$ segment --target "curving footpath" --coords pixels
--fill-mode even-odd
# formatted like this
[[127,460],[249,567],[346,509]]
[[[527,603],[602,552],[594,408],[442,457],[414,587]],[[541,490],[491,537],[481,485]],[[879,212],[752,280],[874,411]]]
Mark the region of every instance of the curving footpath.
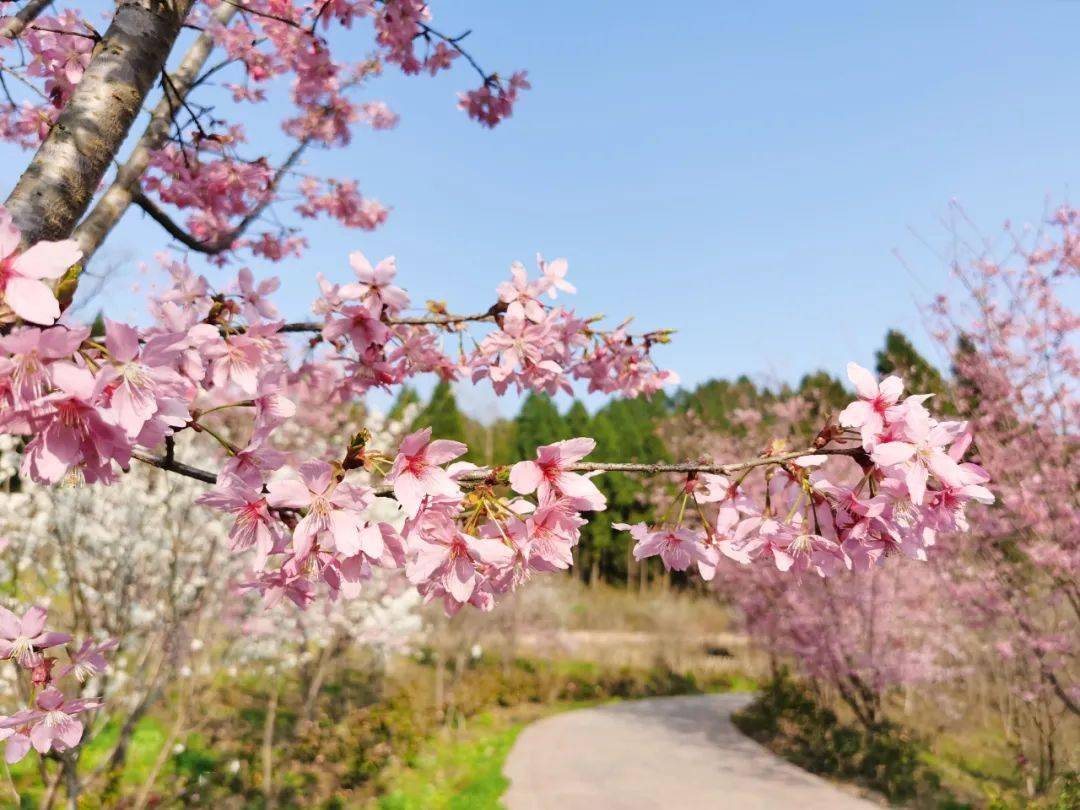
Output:
[[881,806],[853,795],[778,758],[742,734],[731,723],[730,714],[750,701],[749,694],[724,694],[643,700],[569,712],[542,720],[521,732],[503,770],[512,783],[503,800],[508,810],[655,810],[662,807],[688,810],[724,808],[822,810],[864,810]]

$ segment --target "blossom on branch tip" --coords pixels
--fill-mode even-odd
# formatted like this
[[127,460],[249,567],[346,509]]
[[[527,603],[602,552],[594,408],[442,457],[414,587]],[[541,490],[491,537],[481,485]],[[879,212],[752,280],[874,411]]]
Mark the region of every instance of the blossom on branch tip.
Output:
[[842,426],[860,429],[865,437],[875,436],[883,429],[887,412],[897,404],[903,390],[903,382],[898,376],[890,376],[879,383],[868,370],[853,362],[847,364],[847,375],[855,386],[858,399],[846,407],[839,415],[839,422]]

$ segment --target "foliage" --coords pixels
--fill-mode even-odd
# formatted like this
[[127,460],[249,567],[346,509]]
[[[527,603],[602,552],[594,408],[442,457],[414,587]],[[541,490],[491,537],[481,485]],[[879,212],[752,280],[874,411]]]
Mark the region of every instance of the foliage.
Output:
[[456,729],[433,737],[414,760],[412,767],[392,772],[392,789],[378,800],[378,810],[494,810],[499,806],[499,799],[510,783],[502,773],[503,764],[524,724],[495,712],[478,715],[465,729]]
[[[189,736],[183,750],[171,757],[169,770],[157,784],[161,799],[199,807],[238,807],[268,799],[263,761],[269,706],[273,708],[272,796],[279,807],[350,807],[381,795],[380,807],[413,807],[419,800],[436,802],[422,806],[478,807],[486,804],[460,804],[467,795],[482,803],[502,793],[501,763],[517,731],[513,718],[532,718],[572,701],[597,701],[692,693],[730,688],[732,681],[727,675],[702,680],[661,667],[602,667],[585,663],[519,658],[505,663],[482,656],[468,661],[449,679],[445,705],[437,700],[441,672],[430,651],[420,653],[416,662],[398,661],[388,673],[343,668],[327,686],[316,720],[303,722],[295,696],[304,693],[299,684],[284,678],[274,685],[255,679],[220,684],[214,691],[216,706],[198,734]],[[512,721],[509,726],[493,725],[493,718]],[[424,789],[423,784],[434,777],[441,781]],[[504,710],[533,707],[515,715]],[[273,690],[279,691],[280,703],[272,703]]]
[[898,727],[888,722],[881,722],[870,728],[842,721],[834,711],[821,703],[807,687],[795,681],[785,672],[781,672],[763,686],[758,699],[734,715],[733,720],[740,730],[780,755],[811,772],[846,781],[851,781],[881,793],[892,802],[914,803],[923,807],[952,806],[935,773],[921,763],[922,745]]

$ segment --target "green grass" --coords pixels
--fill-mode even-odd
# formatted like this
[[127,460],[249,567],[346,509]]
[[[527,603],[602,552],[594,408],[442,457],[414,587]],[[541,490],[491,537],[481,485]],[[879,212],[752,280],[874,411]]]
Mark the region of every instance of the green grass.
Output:
[[[383,778],[388,791],[376,801],[378,810],[498,810],[503,807],[500,799],[511,783],[502,773],[505,761],[520,732],[529,724],[550,715],[593,706],[623,702],[619,697],[605,700],[582,700],[530,706],[479,714],[460,729],[445,732],[431,739],[420,753],[404,767],[394,768]],[[740,676],[714,691],[750,691],[757,687],[756,681]],[[586,662],[560,663],[565,669],[580,674],[594,666]]]
[[[141,785],[149,775],[166,737],[166,731],[159,721],[152,717],[144,717],[137,725],[129,744],[125,766],[120,781],[125,788],[134,788]],[[12,778],[18,789],[24,805],[36,806],[42,797],[43,789],[39,775],[36,756],[32,753],[10,768]],[[82,750],[83,773],[93,770],[111,752],[118,738],[119,730],[115,724],[109,724],[102,728]],[[3,806],[15,806],[11,803]]]
[[502,714],[484,713],[471,719],[466,729],[439,734],[415,760],[411,768],[395,770],[389,779],[394,788],[378,800],[378,810],[486,810],[500,807],[500,798],[510,784],[502,772],[504,763],[518,735],[527,723]]

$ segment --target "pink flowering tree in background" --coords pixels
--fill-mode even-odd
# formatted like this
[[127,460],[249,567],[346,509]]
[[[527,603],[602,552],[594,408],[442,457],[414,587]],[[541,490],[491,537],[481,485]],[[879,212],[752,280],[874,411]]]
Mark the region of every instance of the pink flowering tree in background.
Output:
[[[722,598],[734,604],[751,639],[777,665],[791,665],[823,694],[842,702],[861,725],[870,730],[887,719],[890,702],[900,698],[906,711],[917,686],[935,685],[917,692],[944,724],[966,714],[1001,730],[1032,795],[1048,788],[1056,775],[1073,768],[1080,690],[1080,599],[1078,593],[1080,514],[1076,500],[1080,418],[1077,330],[1080,319],[1069,302],[1077,277],[1077,212],[1062,208],[1037,228],[1005,231],[1004,246],[964,234],[956,243],[971,246],[952,266],[961,291],[952,299],[937,298],[926,313],[952,375],[948,379],[890,357],[888,365],[910,378],[935,378],[934,397],[906,397],[898,375],[881,379],[852,364],[847,372],[858,399],[837,414],[839,426],[858,431],[872,461],[887,468],[873,488],[842,474],[822,479],[815,465],[801,494],[783,468],[742,482],[705,476],[673,507],[658,501],[671,515],[685,501],[690,524],[723,535],[718,551],[745,565],[717,567],[713,583]],[[716,434],[687,418],[670,429],[669,446],[731,456],[804,443],[806,418],[821,405],[795,397],[772,406],[765,422],[757,412],[736,408],[739,431]],[[636,527],[637,554],[667,554],[679,569],[703,564],[703,548],[693,546],[693,531]],[[787,521],[763,520],[747,539],[741,532],[763,503]],[[917,575],[884,561],[891,556],[932,562]],[[884,520],[908,530],[872,538],[863,532]],[[850,527],[840,549],[827,542],[835,519]],[[820,517],[807,509],[823,495],[836,507]],[[771,557],[776,566],[745,566],[756,556]],[[922,482],[939,476],[948,483],[926,489]],[[802,535],[807,524],[829,530]],[[989,508],[964,509],[973,500]],[[797,576],[807,571],[834,576]]]
[[[666,515],[632,527],[636,557],[658,556],[670,570],[695,570],[708,581],[722,569],[767,568],[797,580],[870,570],[896,553],[922,559],[941,533],[965,531],[965,506],[992,501],[984,468],[970,461],[971,423],[932,415],[922,394],[851,367],[859,399],[800,445],[758,447],[741,461],[694,455],[680,464],[589,461],[594,442],[585,436],[541,448],[507,468],[481,468],[460,459],[468,448],[421,428],[389,448],[364,428],[358,410],[367,391],[392,389],[422,374],[491,386],[496,393],[586,390],[622,396],[649,395],[678,380],[651,358],[671,330],[636,332],[577,315],[558,295],[573,293],[566,260],[537,258],[534,270],[518,263],[473,314],[453,314],[434,301],[417,308],[397,280],[395,261],[349,254],[353,280],[344,284],[313,276],[310,320],[286,321],[273,297],[278,279],[258,278],[240,263],[250,255],[275,260],[304,251],[303,220],[321,216],[361,230],[379,226],[388,211],[359,193],[357,181],[308,175],[301,160],[308,149],[345,148],[357,127],[388,128],[397,119],[368,93],[382,70],[436,73],[456,66],[478,73],[479,85],[460,96],[463,112],[489,128],[508,117],[527,83],[524,73],[487,73],[457,38],[437,31],[428,6],[413,0],[205,0],[129,0],[98,13],[29,0],[2,21],[3,137],[34,151],[0,214],[0,430],[21,456],[16,484],[118,487],[139,463],[204,486],[194,501],[223,521],[222,538],[244,571],[238,585],[281,612],[355,598],[388,572],[402,574],[425,601],[439,601],[450,615],[468,605],[485,611],[536,575],[568,568],[584,522],[606,504],[592,478],[610,471],[678,475],[681,489]],[[149,302],[146,324],[80,324],[69,313],[99,246],[133,206],[161,227],[166,284]],[[17,753],[39,722],[53,722],[64,731],[39,739],[38,751],[76,744],[77,715],[91,707],[37,676],[37,686],[7,719]],[[248,104],[267,104],[282,87],[288,100],[274,106],[293,149],[284,155],[263,154],[239,122]],[[369,52],[359,62],[333,45],[335,30],[373,31]],[[25,668],[37,660],[36,634],[13,637]],[[201,254],[212,264],[204,275],[190,264]],[[89,662],[105,648],[72,650]],[[379,513],[385,498],[395,502],[392,517]],[[205,577],[224,570],[207,559]]]
[[[850,471],[823,476],[819,458],[806,458],[806,486],[794,487],[787,471],[781,470],[735,482],[706,475],[692,491],[688,522],[724,537],[717,549],[738,565],[709,563],[709,578],[719,597],[733,605],[754,646],[768,654],[773,674],[788,664],[813,683],[825,699],[839,698],[862,727],[872,733],[885,721],[887,696],[896,688],[948,680],[962,671],[963,663],[943,630],[950,619],[938,604],[941,559],[914,574],[907,566],[894,564],[898,558],[924,562],[936,555],[937,529],[923,521],[907,487],[907,477],[922,476],[910,465],[874,482]],[[766,422],[757,411],[735,409],[740,431],[717,434],[684,417],[668,428],[672,446],[703,446],[718,454],[745,453],[764,446],[774,452],[807,441],[801,434],[811,414],[829,405],[795,395],[768,408]],[[897,437],[894,420],[903,414],[901,380],[892,375],[879,383],[867,370],[852,364],[848,371],[859,398],[838,414],[839,421],[869,436]],[[869,540],[865,533],[882,522],[905,526],[905,530]],[[965,498],[989,501],[991,496],[980,483],[966,484]],[[835,521],[848,526],[847,539],[839,544]],[[836,506],[821,513],[811,504],[820,499]],[[974,482],[986,476],[972,466],[966,473]],[[662,548],[660,554],[688,545],[685,541]],[[922,408],[923,397],[913,397],[912,407]],[[637,547],[645,553],[654,534]],[[899,497],[877,494],[891,490],[905,495]],[[753,565],[762,556],[772,565]],[[764,503],[771,516],[764,516],[758,505]],[[869,453],[880,457],[880,443]]]
[[1063,207],[1048,216],[1040,227],[1017,230],[1008,225],[997,242],[965,234],[961,244],[971,246],[952,265],[965,293],[953,300],[939,296],[930,312],[937,340],[951,351],[955,384],[948,393],[950,405],[973,425],[979,462],[991,473],[999,500],[997,508],[972,512],[968,530],[980,539],[974,545],[957,536],[949,537],[948,594],[962,625],[978,628],[977,643],[965,652],[995,676],[1002,724],[1031,783],[1042,790],[1069,756],[1062,748],[1061,733],[1080,719],[1080,503],[1077,499],[1080,460],[1080,400],[1076,397],[1080,373],[1079,316],[1075,308],[1080,213]]

